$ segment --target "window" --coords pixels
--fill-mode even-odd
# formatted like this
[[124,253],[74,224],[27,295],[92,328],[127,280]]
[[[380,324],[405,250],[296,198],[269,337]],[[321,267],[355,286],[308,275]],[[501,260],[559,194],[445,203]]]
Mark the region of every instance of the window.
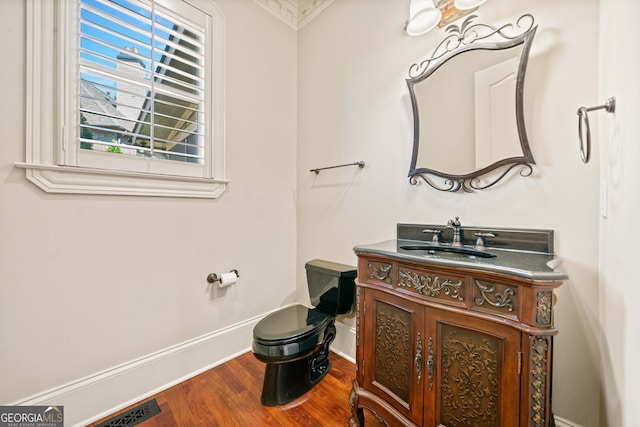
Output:
[[57,0],[49,2],[29,0],[27,38],[27,162],[18,165],[27,168],[27,177],[46,191],[71,193],[126,194],[193,197],[217,197],[224,189],[224,133],[223,126],[224,18],[216,6],[208,0]]

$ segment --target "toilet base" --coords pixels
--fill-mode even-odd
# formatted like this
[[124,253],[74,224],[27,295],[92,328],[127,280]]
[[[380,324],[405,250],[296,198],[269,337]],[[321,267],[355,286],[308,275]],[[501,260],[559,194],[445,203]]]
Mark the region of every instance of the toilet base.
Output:
[[278,363],[267,363],[265,373],[261,398],[261,403],[266,406],[275,406],[287,403],[306,393],[318,383],[328,372],[330,368],[329,347],[335,336],[335,327],[332,323],[326,330],[323,342],[313,353],[295,360]]

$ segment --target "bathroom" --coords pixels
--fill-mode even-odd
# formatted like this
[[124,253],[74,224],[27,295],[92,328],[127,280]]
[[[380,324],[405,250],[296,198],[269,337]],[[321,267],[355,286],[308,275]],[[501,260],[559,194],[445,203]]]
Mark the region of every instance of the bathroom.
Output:
[[[26,116],[25,1],[0,1],[6,52],[1,120],[5,141],[0,146],[0,315],[0,405],[61,403],[69,425],[79,424],[171,382],[249,350],[252,328],[263,315],[295,302],[308,303],[303,263],[317,257],[355,266],[353,246],[393,239],[397,223],[443,223],[457,215],[467,225],[555,229],[555,252],[564,260],[559,269],[570,277],[557,292],[552,408],[563,426],[635,426],[640,424],[640,370],[634,362],[640,357],[640,344],[635,335],[640,316],[630,305],[640,294],[630,267],[640,234],[633,212],[640,209],[639,84],[640,58],[635,54],[640,6],[635,0],[489,0],[476,11],[480,21],[498,25],[530,12],[538,24],[527,77],[536,90],[527,93],[534,107],[526,125],[536,165],[531,177],[510,176],[490,189],[472,193],[436,191],[426,185],[411,185],[407,177],[412,147],[412,116],[405,79],[410,65],[428,56],[445,33],[441,27],[419,37],[409,37],[402,31],[408,15],[409,0],[334,0],[297,31],[263,8],[260,0],[215,0],[226,19],[225,118],[225,177],[230,183],[217,199],[46,193],[28,181],[18,163],[25,162]],[[618,100],[615,114],[593,113],[593,155],[588,165],[579,160],[576,109],[599,104],[612,95]],[[355,320],[351,317],[336,322],[337,337],[332,350],[354,358]],[[241,272],[237,284],[224,289],[208,286],[207,274],[232,269]],[[313,174],[309,169],[363,160],[367,166],[335,169]],[[127,382],[126,395],[117,384]]]

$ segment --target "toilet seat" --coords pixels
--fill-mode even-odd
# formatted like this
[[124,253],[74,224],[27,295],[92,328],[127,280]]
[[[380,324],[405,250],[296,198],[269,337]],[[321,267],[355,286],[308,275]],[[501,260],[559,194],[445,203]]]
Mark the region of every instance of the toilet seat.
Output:
[[258,322],[254,328],[253,350],[256,355],[271,358],[278,358],[289,359],[298,355],[305,355],[316,348],[323,341],[325,328],[334,321],[334,316],[330,315],[318,310],[308,308],[302,305],[294,305],[282,309],[270,314]]

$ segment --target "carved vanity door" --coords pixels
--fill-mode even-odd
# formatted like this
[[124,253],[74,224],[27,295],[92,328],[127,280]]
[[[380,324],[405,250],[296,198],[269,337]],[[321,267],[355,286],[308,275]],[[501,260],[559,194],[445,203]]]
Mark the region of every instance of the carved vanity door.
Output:
[[[372,289],[365,289],[364,296],[363,319],[361,319],[361,332],[365,337],[363,349],[363,366],[359,367],[363,371],[364,387],[382,397],[405,416],[418,425],[423,425],[423,385],[425,380],[424,363],[424,306]],[[373,413],[376,409],[370,409]]]
[[[425,426],[464,427],[511,427],[519,425],[520,355],[521,332],[505,325],[433,308],[426,308],[427,336],[427,359],[432,358],[434,368],[433,379],[428,372],[425,394],[425,408],[432,407],[432,411],[425,410]],[[430,352],[433,339],[433,354]]]

